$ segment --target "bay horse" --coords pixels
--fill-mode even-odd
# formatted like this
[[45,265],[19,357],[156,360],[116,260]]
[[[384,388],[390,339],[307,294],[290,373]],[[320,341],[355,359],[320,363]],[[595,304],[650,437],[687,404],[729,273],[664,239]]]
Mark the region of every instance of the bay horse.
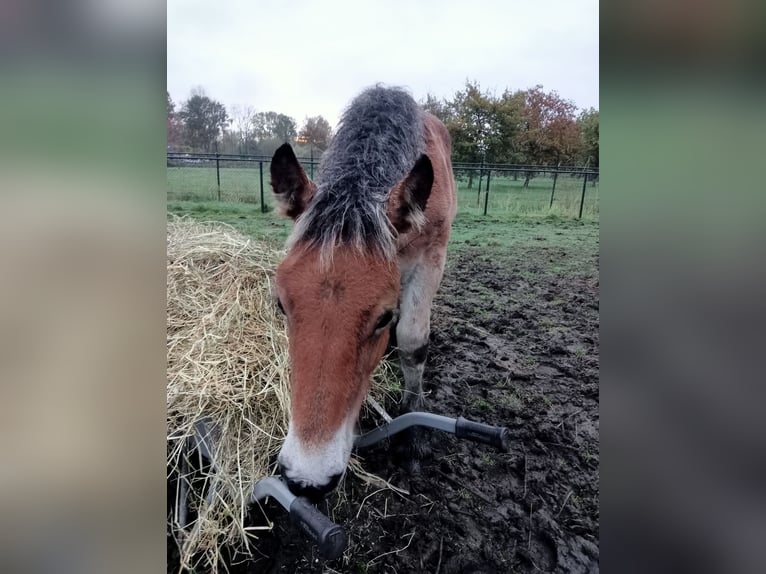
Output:
[[279,210],[296,222],[287,243],[288,253],[278,267],[275,279],[276,304],[286,317],[291,375],[291,412],[288,432],[277,459],[282,475],[292,492],[317,499],[334,488],[347,467],[353,444],[353,432],[374,371],[386,349],[393,324],[404,381],[402,410],[421,410],[423,406],[422,377],[429,343],[431,303],[442,279],[450,230],[458,205],[452,170],[450,137],[442,121],[422,110],[404,89],[376,86],[360,93],[344,111],[336,133],[323,156],[315,182],[310,181],[289,144],[282,145],[273,155],[270,170],[272,188]]

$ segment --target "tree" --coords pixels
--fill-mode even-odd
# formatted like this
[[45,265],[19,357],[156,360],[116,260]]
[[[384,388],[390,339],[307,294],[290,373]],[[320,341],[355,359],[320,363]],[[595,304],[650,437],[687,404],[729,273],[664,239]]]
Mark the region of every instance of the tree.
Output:
[[301,143],[308,143],[314,148],[320,151],[324,151],[327,147],[331,138],[332,130],[329,122],[321,116],[307,117],[297,137]]
[[254,115],[252,122],[253,134],[257,141],[262,141],[274,137],[273,127],[275,123],[277,114],[276,112],[259,112]]
[[175,105],[168,91],[166,91],[166,99],[167,122],[166,126],[167,132],[167,146],[169,150],[177,150],[183,146],[183,128],[177,116],[175,109]]
[[255,109],[249,105],[234,105],[231,110],[232,116],[232,124],[236,137],[236,145],[238,146],[240,154],[250,154],[255,143],[254,127],[253,123],[256,115]]
[[220,138],[230,121],[224,105],[206,96],[202,89],[196,89],[184,104],[181,110],[177,115],[182,120],[184,127],[188,144],[195,150],[211,151],[213,144]]
[[474,162],[480,162],[485,160],[488,147],[488,141],[491,137],[493,128],[491,120],[491,104],[489,96],[481,92],[479,84],[466,81],[465,90],[457,91],[449,105],[449,114],[450,118],[447,125],[453,140],[453,154],[457,161]]
[[[541,85],[518,93],[523,102],[521,131],[518,138],[518,146],[525,163],[535,165],[554,165],[574,159],[578,151],[580,140],[579,129],[574,115],[577,108],[573,102],[563,99],[554,91],[549,93],[544,91]],[[524,187],[528,187],[530,179],[535,175],[535,171],[527,171]]]
[[577,123],[579,128],[581,148],[580,149],[580,161],[584,163],[589,163],[590,166],[596,168],[599,166],[599,111],[591,108],[582,112],[578,118]]
[[435,96],[427,92],[425,99],[419,102],[422,109],[429,112],[441,120],[445,124],[450,120],[451,116],[449,102],[445,99],[439,99]]
[[573,158],[579,144],[579,131],[575,117],[576,105],[572,102],[562,98],[554,91],[547,94],[540,85],[521,93],[523,100],[523,114],[522,129],[519,140],[526,151],[526,161],[536,164],[547,165],[569,160]]
[[297,125],[294,119],[286,115],[271,111],[255,113],[253,120],[253,132],[256,138],[260,142],[270,139],[275,139],[279,140],[283,143],[288,142],[293,142],[297,136]]
[[274,127],[274,134],[277,139],[281,141],[290,143],[294,142],[297,136],[297,122],[292,118],[283,114],[278,114],[276,120]]
[[505,93],[500,98],[481,90],[479,83],[466,82],[464,90],[456,92],[452,101],[446,103],[446,110],[440,110],[437,105],[435,110],[445,115],[447,125],[453,140],[453,152],[457,161],[486,162],[492,163],[507,162],[513,149],[514,137],[517,133],[520,114],[518,100]]
[[[555,91],[547,92],[539,85],[527,90],[506,90],[499,96],[482,89],[478,82],[466,81],[463,89],[457,91],[451,99],[440,99],[428,93],[420,103],[423,109],[439,117],[448,128],[452,141],[453,160],[457,162],[486,163],[507,163],[537,165],[552,165],[572,161],[584,162],[590,159],[590,165],[597,166],[598,142],[598,111],[590,110],[576,117],[577,108],[574,103],[559,96]],[[539,170],[529,168],[526,172],[525,187]],[[471,168],[468,172],[470,189],[475,170]]]

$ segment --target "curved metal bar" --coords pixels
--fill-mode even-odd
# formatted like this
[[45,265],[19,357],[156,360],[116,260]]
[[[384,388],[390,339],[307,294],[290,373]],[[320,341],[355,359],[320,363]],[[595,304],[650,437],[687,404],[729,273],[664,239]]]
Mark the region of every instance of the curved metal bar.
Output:
[[444,431],[454,434],[456,427],[456,419],[431,413],[421,412],[412,412],[396,417],[388,423],[381,426],[360,436],[357,436],[354,444],[355,448],[364,448],[388,438],[408,428],[415,426],[422,426]]
[[289,511],[292,504],[296,497],[288,488],[284,482],[278,476],[270,476],[259,480],[255,486],[251,497],[251,501],[260,500],[267,497],[271,497],[278,501],[280,505]]

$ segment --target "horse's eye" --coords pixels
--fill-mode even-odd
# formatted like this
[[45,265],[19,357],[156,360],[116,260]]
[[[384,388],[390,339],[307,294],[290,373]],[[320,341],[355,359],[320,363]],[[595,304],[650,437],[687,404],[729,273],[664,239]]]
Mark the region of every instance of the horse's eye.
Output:
[[277,306],[280,312],[284,315],[286,314],[284,308],[280,299],[278,297],[277,299]]
[[387,326],[391,322],[394,317],[394,312],[390,310],[386,310],[381,316],[378,320],[375,326],[375,330],[377,331]]

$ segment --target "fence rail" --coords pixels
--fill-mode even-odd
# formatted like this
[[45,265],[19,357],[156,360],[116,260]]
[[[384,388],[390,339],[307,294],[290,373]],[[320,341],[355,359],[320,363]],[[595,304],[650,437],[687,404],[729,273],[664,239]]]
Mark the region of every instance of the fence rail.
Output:
[[[540,179],[550,177],[550,199],[545,195],[549,210],[553,208],[560,177],[565,176],[571,180],[578,179],[579,201],[577,208],[577,217],[582,218],[586,195],[586,188],[589,181],[595,187],[599,177],[599,170],[588,166],[541,165],[455,162],[453,166],[453,173],[457,180],[468,178],[465,189],[461,189],[462,194],[473,189],[474,181],[477,180],[476,193],[476,205],[484,215],[488,213],[491,189],[491,181],[513,176],[515,182],[520,175],[526,178],[522,190],[529,189],[530,180],[534,178]],[[204,153],[191,154],[167,152],[167,168],[215,168],[215,193],[218,200],[222,200],[221,172],[233,168],[255,169],[257,163],[259,202],[262,213],[268,210],[265,199],[263,167],[271,163],[271,156]],[[321,161],[317,158],[304,158],[297,158],[313,179],[315,169]],[[498,185],[501,194],[506,186]],[[539,186],[535,186],[538,193],[543,189]],[[573,186],[569,185],[569,196]]]

